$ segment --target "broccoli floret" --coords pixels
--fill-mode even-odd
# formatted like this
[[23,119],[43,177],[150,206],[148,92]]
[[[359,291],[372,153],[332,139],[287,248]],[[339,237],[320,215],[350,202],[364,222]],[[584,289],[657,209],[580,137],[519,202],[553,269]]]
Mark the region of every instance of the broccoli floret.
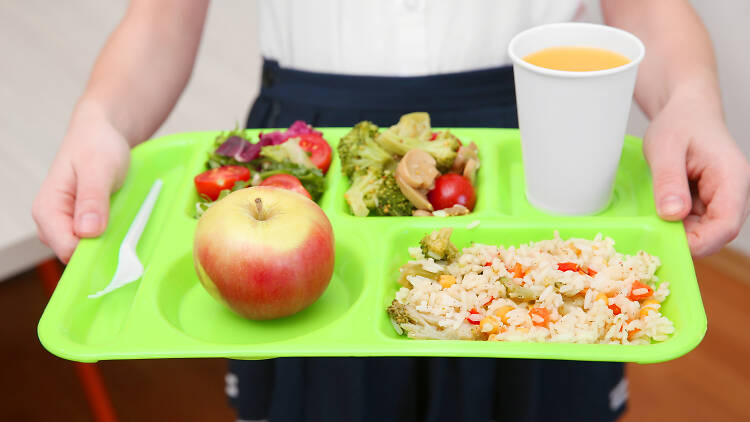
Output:
[[398,324],[412,324],[416,322],[410,317],[406,308],[403,304],[394,299],[391,304],[387,309],[388,314],[393,321]]
[[352,177],[352,184],[345,194],[345,197],[354,215],[362,217],[368,215],[371,208],[375,208],[376,202],[375,203],[376,193],[383,182],[380,171],[375,170],[368,170],[355,173]]
[[379,215],[388,216],[411,216],[415,207],[403,194],[396,182],[393,171],[385,171],[382,177],[382,183],[379,184],[375,195],[376,196],[375,213]]
[[438,134],[435,140],[430,141],[416,138],[403,137],[392,127],[381,134],[377,139],[378,142],[387,152],[399,155],[404,155],[410,150],[415,149],[419,149],[428,153],[436,160],[437,168],[441,173],[445,173],[451,168],[456,157],[459,146],[458,138],[446,131]]
[[299,139],[290,139],[280,144],[262,147],[260,155],[276,162],[282,162],[287,161],[308,168],[317,168],[311,161],[306,151],[303,150],[299,144]]
[[432,136],[431,123],[429,114],[425,112],[412,112],[401,116],[398,123],[389,129],[393,131],[401,138],[408,138],[417,139],[425,141],[429,140]]
[[378,127],[372,123],[367,121],[363,121],[354,126],[350,132],[341,139],[337,147],[342,167],[342,172],[352,180],[354,173],[370,169],[380,171],[394,164],[393,156],[378,145],[375,139],[378,135]]
[[425,257],[431,258],[438,260],[452,261],[458,256],[458,250],[454,244],[449,240],[453,230],[454,229],[446,227],[436,231],[435,231],[425,236],[420,242],[421,249]]
[[411,216],[414,208],[410,201],[405,197],[396,183],[393,171],[389,170],[382,172],[371,169],[370,170],[357,172],[352,176],[352,185],[344,195],[352,211],[355,216],[366,216],[371,213],[382,216]]

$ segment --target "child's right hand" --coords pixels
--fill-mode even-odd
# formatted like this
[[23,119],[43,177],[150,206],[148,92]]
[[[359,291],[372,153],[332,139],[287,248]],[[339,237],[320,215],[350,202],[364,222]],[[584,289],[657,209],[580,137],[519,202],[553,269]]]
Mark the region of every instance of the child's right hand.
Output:
[[171,111],[189,79],[201,37],[209,0],[175,1],[131,0],[128,10],[100,53],[85,90],[74,112],[68,131],[34,202],[32,212],[41,240],[52,248],[60,259],[67,263],[81,237],[97,237],[104,231],[108,220],[110,194],[121,186],[128,168],[131,146],[151,137]]
[[32,215],[36,223],[39,237],[43,243],[51,247],[60,260],[67,264],[80,238],[99,236],[106,227],[108,220],[110,194],[120,187],[128,168],[130,156],[130,147],[127,141],[102,114],[95,111],[82,111],[75,114],[59,150],[33,204]]

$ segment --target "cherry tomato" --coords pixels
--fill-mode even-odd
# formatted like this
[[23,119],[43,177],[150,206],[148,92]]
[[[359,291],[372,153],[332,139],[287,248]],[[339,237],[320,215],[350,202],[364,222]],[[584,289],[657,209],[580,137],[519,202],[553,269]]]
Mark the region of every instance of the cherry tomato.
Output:
[[330,146],[320,135],[314,134],[304,134],[299,136],[300,139],[299,144],[301,148],[309,153],[310,153],[310,161],[324,173],[326,173],[330,165],[332,156],[332,150]]
[[474,207],[476,199],[474,189],[469,179],[461,175],[455,174],[445,174],[435,178],[435,188],[428,193],[428,199],[436,211],[438,210],[451,207],[457,204],[461,204],[471,211]]
[[194,179],[196,189],[199,195],[206,196],[212,200],[216,200],[222,190],[231,189],[237,181],[246,181],[250,179],[251,174],[249,169],[245,167],[236,165],[230,165],[208,170],[198,175]]
[[288,174],[276,174],[264,179],[259,186],[272,186],[293,191],[303,195],[310,199],[312,199],[310,194],[303,186],[299,179],[292,175]]

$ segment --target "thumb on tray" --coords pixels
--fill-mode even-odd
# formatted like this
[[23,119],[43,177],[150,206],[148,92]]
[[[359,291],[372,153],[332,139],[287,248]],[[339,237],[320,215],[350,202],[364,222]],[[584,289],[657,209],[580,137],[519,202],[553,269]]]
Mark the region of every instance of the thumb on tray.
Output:
[[652,172],[654,189],[654,199],[659,216],[665,220],[676,221],[684,219],[688,214],[691,208],[691,199],[686,170],[686,148],[662,140],[648,139],[648,132],[644,151]]
[[79,237],[95,237],[101,234],[107,225],[109,213],[109,199],[115,184],[115,178],[112,168],[103,163],[92,162],[76,168],[76,185],[74,223],[75,234]]

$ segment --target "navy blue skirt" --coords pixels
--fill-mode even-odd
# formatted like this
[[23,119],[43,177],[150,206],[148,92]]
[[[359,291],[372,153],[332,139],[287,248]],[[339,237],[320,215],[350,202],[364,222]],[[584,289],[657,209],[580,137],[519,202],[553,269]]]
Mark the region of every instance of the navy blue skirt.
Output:
[[[616,419],[625,409],[627,387],[623,364],[541,360],[466,358],[394,358],[283,358],[260,361],[230,361],[226,390],[239,420],[302,421],[540,421],[561,420],[607,421]],[[415,111],[428,111],[434,127],[518,127],[512,69],[508,67],[444,75],[399,78],[334,75],[281,69],[275,62],[266,61],[263,68],[262,89],[249,114],[247,128],[287,127],[295,120],[302,119],[316,126],[351,126],[364,119],[382,126],[394,124],[402,114]]]

